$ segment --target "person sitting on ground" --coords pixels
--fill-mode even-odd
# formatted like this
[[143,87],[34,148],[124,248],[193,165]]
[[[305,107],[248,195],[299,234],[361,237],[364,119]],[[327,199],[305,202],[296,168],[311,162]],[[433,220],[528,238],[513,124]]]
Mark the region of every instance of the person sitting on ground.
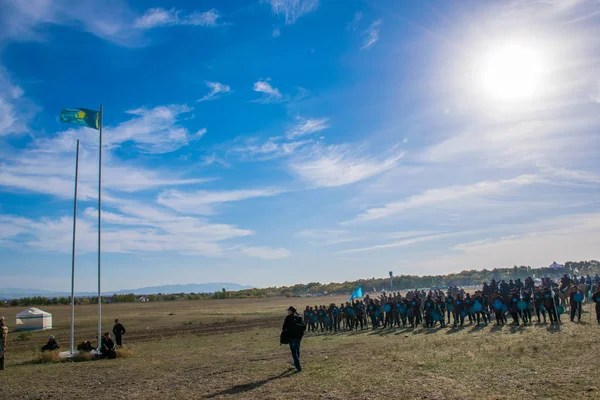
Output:
[[94,349],[90,341],[87,340],[78,345],[77,350],[79,351],[86,352],[90,352],[94,350]]
[[107,332],[103,334],[101,345],[101,350],[100,350],[102,357],[112,359],[116,358],[115,344],[113,340],[111,339],[110,334]]
[[50,351],[54,351],[59,349],[60,347],[56,340],[54,336],[50,335],[48,341],[44,346],[41,347],[41,352]]

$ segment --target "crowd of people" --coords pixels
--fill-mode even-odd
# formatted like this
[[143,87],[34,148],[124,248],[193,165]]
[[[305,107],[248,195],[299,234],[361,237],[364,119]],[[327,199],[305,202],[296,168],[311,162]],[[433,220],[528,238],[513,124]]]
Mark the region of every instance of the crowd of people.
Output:
[[435,327],[462,326],[466,323],[479,325],[492,323],[504,325],[509,323],[509,316],[513,325],[530,324],[557,324],[561,323],[561,316],[568,308],[570,321],[580,321],[583,305],[590,300],[595,303],[596,319],[600,325],[600,277],[569,277],[565,274],[558,283],[549,278],[543,278],[537,286],[531,277],[524,280],[497,281],[485,282],[480,289],[470,293],[456,287],[451,287],[446,290],[412,290],[403,295],[399,293],[384,293],[372,297],[368,295],[361,300],[352,300],[345,303],[307,307],[302,313],[309,332],[333,332],[353,330],[403,327],[415,328],[420,325],[430,328]]

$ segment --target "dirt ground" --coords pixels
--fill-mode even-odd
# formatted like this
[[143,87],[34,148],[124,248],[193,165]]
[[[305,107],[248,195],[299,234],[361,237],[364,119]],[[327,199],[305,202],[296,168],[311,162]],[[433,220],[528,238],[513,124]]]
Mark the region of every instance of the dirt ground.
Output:
[[[6,355],[7,369],[0,373],[1,399],[79,399],[89,397],[101,399],[199,399],[203,398],[276,399],[511,399],[519,398],[562,399],[600,399],[600,343],[600,327],[585,312],[582,323],[572,323],[563,315],[563,324],[556,328],[545,325],[497,328],[491,325],[486,327],[467,326],[456,329],[392,329],[331,334],[311,333],[303,340],[301,352],[303,372],[296,375],[291,367],[289,349],[278,344],[279,333],[286,307],[292,304],[299,308],[305,305],[345,301],[346,297],[330,298],[236,300],[108,305],[104,307],[105,331],[110,331],[114,317],[119,317],[129,331],[123,340],[134,355],[113,360],[35,364],[36,352],[51,332],[64,347],[68,346],[69,307],[48,307],[47,311],[53,313],[55,330],[33,333],[31,340],[17,341],[17,333],[11,332]],[[95,337],[95,306],[78,306],[77,311],[77,341]],[[12,329],[10,316],[21,309],[0,309]]]

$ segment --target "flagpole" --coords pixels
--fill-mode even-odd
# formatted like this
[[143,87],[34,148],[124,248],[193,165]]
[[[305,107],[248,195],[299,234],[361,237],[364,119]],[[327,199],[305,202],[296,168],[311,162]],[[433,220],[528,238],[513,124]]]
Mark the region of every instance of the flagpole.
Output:
[[77,138],[76,149],[75,181],[74,188],[74,196],[73,227],[72,250],[72,271],[71,294],[71,321],[70,350],[70,354],[73,355],[74,349],[74,330],[75,308],[74,290],[75,266],[76,240],[76,229],[77,207],[78,179],[78,174],[79,152],[80,142]]
[[101,103],[100,107],[99,124],[99,160],[98,193],[98,340],[98,351],[101,349],[102,327],[101,293],[101,202],[102,180],[102,139],[103,117],[103,107]]

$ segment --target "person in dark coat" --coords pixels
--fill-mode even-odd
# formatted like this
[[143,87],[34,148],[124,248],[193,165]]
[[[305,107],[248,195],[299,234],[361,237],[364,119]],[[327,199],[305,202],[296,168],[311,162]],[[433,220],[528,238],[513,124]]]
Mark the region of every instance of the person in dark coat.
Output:
[[121,347],[122,345],[122,335],[126,334],[126,330],[124,327],[119,321],[118,319],[115,319],[115,324],[113,328],[113,332],[117,346]]
[[534,293],[534,302],[535,310],[538,322],[539,325],[541,323],[540,314],[542,315],[544,320],[544,324],[546,324],[547,323],[546,318],[546,310],[544,304],[544,295],[541,290],[536,290]]
[[294,367],[295,367],[297,372],[301,372],[302,370],[300,362],[300,346],[304,331],[300,332],[298,328],[298,319],[302,319],[297,315],[296,310],[292,305],[287,310],[288,314],[285,319],[282,328],[282,338],[288,342],[292,355]]
[[570,322],[574,322],[576,315],[579,323],[581,321],[582,303],[583,302],[576,302],[575,297],[578,293],[579,292],[575,290],[570,293],[569,297],[570,311]]
[[544,297],[544,307],[548,312],[550,320],[551,325],[554,324],[558,324],[559,320],[553,293],[551,292],[550,288],[546,288],[543,293]]
[[113,359],[116,358],[115,344],[113,340],[111,339],[110,335],[107,331],[102,337],[100,353],[105,358]]
[[592,300],[595,304],[596,318],[599,325],[600,323],[600,284],[599,284],[596,289],[596,290],[592,296]]
[[49,339],[47,343],[41,348],[41,352],[47,351],[51,351],[58,350],[60,347],[56,340],[54,336],[49,336]]

